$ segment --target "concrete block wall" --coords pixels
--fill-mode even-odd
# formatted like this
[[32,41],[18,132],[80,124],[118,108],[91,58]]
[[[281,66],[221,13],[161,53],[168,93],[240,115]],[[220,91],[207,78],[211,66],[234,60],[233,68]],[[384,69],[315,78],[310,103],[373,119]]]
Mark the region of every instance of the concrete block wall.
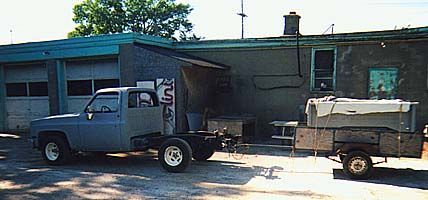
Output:
[[[268,123],[275,120],[298,120],[301,116],[301,111],[300,107],[305,105],[306,100],[312,95],[309,93],[310,81],[310,70],[311,48],[304,48],[300,49],[301,59],[301,64],[303,77],[295,76],[288,76],[298,73],[296,54],[295,48],[283,48],[279,49],[260,49],[254,50],[250,49],[234,50],[229,49],[208,51],[188,52],[189,53],[230,66],[232,67],[226,74],[230,76],[231,80],[231,91],[217,94],[216,108],[225,115],[252,115],[257,117],[257,124],[256,133],[258,138],[268,138],[272,133],[272,128]],[[255,75],[275,75],[275,76],[255,77]],[[289,86],[297,86],[294,88],[286,88]],[[287,76],[276,76],[281,74]]]
[[397,98],[412,101],[417,101],[421,103],[417,107],[417,119],[416,124],[418,129],[422,130],[424,125],[428,123],[428,84],[427,86],[428,74],[428,49],[426,48],[428,41],[406,41],[396,42],[393,41],[389,42],[385,42],[386,47],[382,47],[379,43],[355,45],[338,46],[337,77],[337,85],[336,96],[340,96],[358,98],[368,98],[368,92],[369,68],[374,67],[398,67],[398,91]]
[[[293,74],[297,72],[296,48],[258,49],[223,49],[192,51],[186,53],[232,66],[228,73],[231,77],[232,88],[231,92],[218,95],[220,101],[216,101],[216,107],[224,110],[224,114],[251,114],[257,116],[257,137],[266,139],[272,132],[272,128],[268,123],[274,120],[302,120],[303,109],[308,98],[315,97],[321,97],[331,93],[325,92],[310,92],[311,51],[314,47],[306,46],[300,49],[301,66],[303,77],[291,76],[278,76],[255,78],[254,75],[273,74]],[[368,72],[370,67],[398,67],[398,98],[421,102],[417,107],[417,127],[420,131],[428,121],[428,91],[427,80],[428,72],[427,41],[385,41],[386,46],[382,47],[378,41],[373,42],[330,45],[325,47],[337,47],[336,66],[336,90],[332,94],[339,97],[368,98]],[[296,86],[300,87],[293,88],[281,87],[282,86]],[[275,89],[262,89],[264,88],[277,88]],[[315,46],[319,48],[325,46]]]

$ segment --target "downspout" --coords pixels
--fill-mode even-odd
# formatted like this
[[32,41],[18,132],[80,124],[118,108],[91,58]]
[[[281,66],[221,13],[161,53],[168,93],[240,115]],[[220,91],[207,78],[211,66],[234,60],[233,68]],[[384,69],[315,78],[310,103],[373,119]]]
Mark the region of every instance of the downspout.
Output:
[[296,33],[296,50],[297,58],[298,72],[298,76],[301,77],[302,77],[301,69],[300,58],[300,53],[299,38],[299,30],[297,30]]

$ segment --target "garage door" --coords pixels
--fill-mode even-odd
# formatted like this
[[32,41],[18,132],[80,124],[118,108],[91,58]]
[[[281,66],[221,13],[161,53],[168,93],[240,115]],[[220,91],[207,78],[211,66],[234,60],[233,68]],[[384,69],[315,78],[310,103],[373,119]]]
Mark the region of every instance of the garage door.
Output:
[[84,107],[87,103],[91,97],[98,89],[112,87],[119,87],[119,70],[117,60],[115,57],[110,59],[85,60],[83,61],[70,61],[66,62],[67,93],[68,108],[68,112],[71,113],[82,112]]
[[47,71],[44,64],[32,64],[30,65],[22,65],[6,66],[5,69],[6,97],[6,114],[7,128],[12,131],[16,130],[20,131],[28,129],[30,121],[34,119],[44,117],[49,115],[49,107],[47,83]]

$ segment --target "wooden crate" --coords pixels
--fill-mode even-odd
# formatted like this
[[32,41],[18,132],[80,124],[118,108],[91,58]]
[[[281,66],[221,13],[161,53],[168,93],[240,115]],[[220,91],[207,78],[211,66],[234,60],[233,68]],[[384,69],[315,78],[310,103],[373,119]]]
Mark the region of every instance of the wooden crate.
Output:
[[228,117],[225,116],[221,117],[209,119],[208,120],[208,130],[211,131],[217,130],[221,131],[226,127],[229,134],[236,136],[250,137],[254,137],[255,135],[255,123],[256,119],[253,117]]
[[391,133],[385,132],[380,134],[380,142],[379,140],[380,153],[385,155],[392,156],[398,156],[398,149],[400,148],[400,156],[405,157],[412,157],[419,158],[421,157],[423,141],[423,135],[416,133],[401,133],[401,138],[400,147],[398,145],[398,132]]
[[[323,129],[319,129],[309,128],[298,127],[297,129],[296,127],[295,146],[296,149],[317,150],[322,151],[332,151],[333,149],[333,131],[331,130],[327,130],[323,131]],[[315,133],[316,130],[316,135]]]

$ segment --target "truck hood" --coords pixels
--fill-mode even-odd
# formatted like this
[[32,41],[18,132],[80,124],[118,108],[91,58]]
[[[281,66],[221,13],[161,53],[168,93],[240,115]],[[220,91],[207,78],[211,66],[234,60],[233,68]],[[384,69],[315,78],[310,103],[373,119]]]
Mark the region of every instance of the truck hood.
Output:
[[50,116],[33,120],[31,122],[31,126],[54,124],[57,125],[68,124],[73,123],[77,124],[78,119],[80,114],[76,113],[72,114],[67,114]]

